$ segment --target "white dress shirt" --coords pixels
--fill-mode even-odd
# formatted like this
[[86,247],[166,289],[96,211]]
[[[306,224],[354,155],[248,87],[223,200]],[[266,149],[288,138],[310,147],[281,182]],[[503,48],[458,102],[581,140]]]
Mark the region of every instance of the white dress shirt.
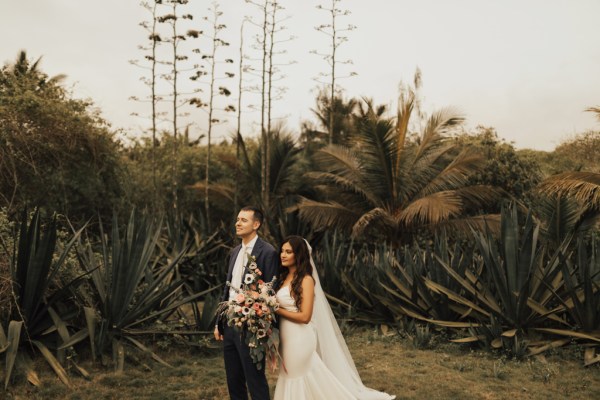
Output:
[[236,291],[232,288],[241,288],[243,278],[244,268],[248,261],[257,240],[259,236],[255,236],[247,245],[242,244],[241,248],[237,256],[232,273],[231,286],[229,293],[229,300],[231,300],[235,297]]

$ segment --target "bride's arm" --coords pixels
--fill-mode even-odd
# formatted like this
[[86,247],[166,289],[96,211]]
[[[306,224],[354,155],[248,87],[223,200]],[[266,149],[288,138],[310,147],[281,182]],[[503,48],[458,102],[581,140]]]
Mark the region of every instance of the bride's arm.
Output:
[[293,312],[280,308],[275,312],[282,317],[294,322],[308,324],[311,320],[313,311],[314,299],[314,279],[310,276],[304,276],[302,283],[302,301],[298,312]]

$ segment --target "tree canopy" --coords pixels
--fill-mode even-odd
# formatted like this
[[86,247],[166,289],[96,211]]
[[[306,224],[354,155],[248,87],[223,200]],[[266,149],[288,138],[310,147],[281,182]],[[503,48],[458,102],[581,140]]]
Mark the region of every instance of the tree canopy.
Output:
[[74,99],[60,83],[63,76],[51,77],[39,70],[40,59],[34,62],[29,61],[23,50],[15,62],[4,66],[0,71],[0,204],[12,211],[22,205],[43,206],[68,214],[72,218],[84,218],[109,211],[118,200],[121,193],[119,173],[119,146],[108,126],[93,109],[91,101]]

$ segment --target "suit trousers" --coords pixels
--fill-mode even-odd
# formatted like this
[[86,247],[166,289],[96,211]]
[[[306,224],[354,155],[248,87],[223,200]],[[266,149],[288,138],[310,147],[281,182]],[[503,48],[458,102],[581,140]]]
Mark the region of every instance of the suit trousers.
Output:
[[223,334],[224,359],[229,393],[232,400],[248,400],[247,393],[249,390],[252,400],[270,400],[269,388],[265,374],[265,366],[263,361],[262,369],[257,369],[249,353],[248,347],[241,337],[239,332],[232,327],[225,326]]

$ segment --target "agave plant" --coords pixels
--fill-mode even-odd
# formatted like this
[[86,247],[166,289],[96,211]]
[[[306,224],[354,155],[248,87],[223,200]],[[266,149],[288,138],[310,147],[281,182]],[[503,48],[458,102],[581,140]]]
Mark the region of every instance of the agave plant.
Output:
[[[576,263],[571,262],[571,260],[563,259],[563,275],[566,288],[566,293],[562,296],[558,298],[582,332],[562,331],[552,331],[549,333],[555,333],[570,337],[578,337],[589,341],[597,345],[600,340],[600,256],[599,241],[594,237],[589,246],[590,250],[588,254],[588,245],[581,235],[577,242],[577,250]],[[588,347],[585,352],[584,357],[585,366],[600,362],[600,357],[595,355],[596,347]]]
[[[203,234],[201,228],[192,215],[185,219],[179,214],[177,216],[169,215],[166,221],[166,236],[157,242],[161,257],[167,260],[171,260],[179,256],[183,252],[179,264],[166,279],[172,281],[180,280],[183,282],[182,291],[184,297],[223,286],[220,282],[222,278],[226,273],[224,259],[229,248],[224,244],[222,229],[217,229],[210,235]],[[209,295],[204,300],[203,305],[196,301],[188,303],[194,320],[190,324],[202,331],[211,331],[214,326],[213,321],[218,303],[218,297]],[[181,309],[176,309],[180,317],[187,321],[188,315]]]
[[[6,363],[5,388],[8,386],[15,363],[20,361],[27,372],[29,380],[33,383],[37,381],[27,354],[28,347],[37,349],[65,384],[70,386],[70,382],[64,369],[56,357],[48,348],[49,342],[46,333],[67,326],[53,307],[63,298],[71,283],[50,293],[50,288],[66,259],[71,248],[80,235],[81,231],[76,232],[62,250],[56,261],[52,261],[55,255],[57,236],[57,228],[56,215],[51,219],[44,231],[42,227],[40,212],[36,209],[28,225],[27,211],[23,211],[17,248],[13,253],[10,266],[13,285],[14,311],[11,322],[9,320],[7,335],[0,322],[0,353],[5,352]],[[68,331],[60,329],[62,334],[69,336]],[[50,343],[57,341],[53,339]]]
[[[488,186],[468,186],[469,178],[483,166],[484,158],[468,150],[459,152],[458,147],[444,136],[463,121],[463,117],[450,109],[444,109],[433,114],[416,140],[409,140],[409,123],[415,104],[415,95],[411,90],[401,97],[397,120],[385,118],[371,102],[367,102],[367,108],[359,118],[351,147],[329,145],[315,154],[316,169],[307,175],[315,183],[320,195],[314,198],[303,197],[297,205],[301,218],[320,228],[338,228],[350,233],[355,240],[367,234],[398,244],[407,243],[423,228],[435,229],[445,226],[468,231],[468,227],[484,227],[486,219],[476,212],[485,204],[497,201],[503,195],[500,189]],[[487,216],[487,222],[490,227],[497,221],[497,216]]]
[[351,257],[352,243],[343,240],[343,235],[336,231],[331,232],[326,232],[319,245],[315,250],[314,255],[315,263],[319,266],[319,270],[321,282],[324,289],[329,295],[341,298],[344,292],[341,277],[341,272],[344,267],[351,264]]
[[[582,235],[577,238],[577,252],[573,259],[561,254],[562,275],[564,282],[564,290],[553,292],[564,307],[580,332],[591,337],[588,338],[600,342],[600,252],[598,248],[599,239],[595,238],[588,243]],[[562,333],[568,336],[571,331]]]
[[119,371],[123,371],[125,352],[125,343],[149,353],[157,362],[169,365],[135,339],[135,335],[141,333],[163,333],[149,329],[141,331],[151,322],[158,320],[184,304],[207,294],[211,289],[180,298],[181,288],[184,282],[183,278],[171,279],[174,270],[182,257],[189,249],[189,245],[181,249],[180,253],[163,264],[157,256],[157,243],[161,233],[161,223],[132,212],[122,237],[119,231],[118,221],[114,216],[109,244],[102,231],[101,251],[102,257],[99,261],[89,241],[78,245],[78,254],[82,267],[91,277],[91,284],[96,296],[95,303],[86,307],[87,335],[79,336],[63,346],[72,345],[89,337],[93,355],[97,354],[97,348],[102,355],[112,348],[115,369]]
[[[574,305],[579,308],[571,315],[584,332],[596,332],[597,337],[600,338],[600,252],[598,240],[591,241],[591,246],[590,253],[587,252],[585,241],[581,236],[578,241],[577,268],[567,261],[563,266],[564,270],[563,274],[567,288]],[[576,295],[577,287],[580,287],[584,294],[584,298],[579,301]]]
[[[406,246],[400,250],[380,245],[373,251],[380,254],[374,257],[372,263],[379,272],[378,286],[385,290],[382,292],[369,287],[368,294],[387,306],[397,320],[406,317],[451,328],[462,328],[474,326],[473,319],[487,313],[465,298],[464,304],[453,300],[464,295],[465,291],[461,284],[455,280],[455,276],[465,277],[474,275],[471,271],[477,270],[477,261],[473,256],[473,250],[470,246],[463,249],[457,242],[453,247],[448,246],[449,240],[442,234],[437,237],[433,247],[426,246],[423,250],[416,244],[411,247]],[[442,264],[449,267],[448,271]]]
[[548,319],[567,325],[566,321],[558,316],[556,311],[552,309],[552,292],[558,290],[562,284],[560,273],[560,255],[566,250],[567,242],[555,249],[549,254],[539,243],[539,225],[535,224],[529,212],[522,228],[519,223],[516,205],[512,204],[503,209],[501,235],[497,240],[489,234],[475,233],[475,240],[485,266],[475,288],[480,290],[470,290],[480,304],[500,321],[505,326],[511,329],[523,329],[540,324]]

